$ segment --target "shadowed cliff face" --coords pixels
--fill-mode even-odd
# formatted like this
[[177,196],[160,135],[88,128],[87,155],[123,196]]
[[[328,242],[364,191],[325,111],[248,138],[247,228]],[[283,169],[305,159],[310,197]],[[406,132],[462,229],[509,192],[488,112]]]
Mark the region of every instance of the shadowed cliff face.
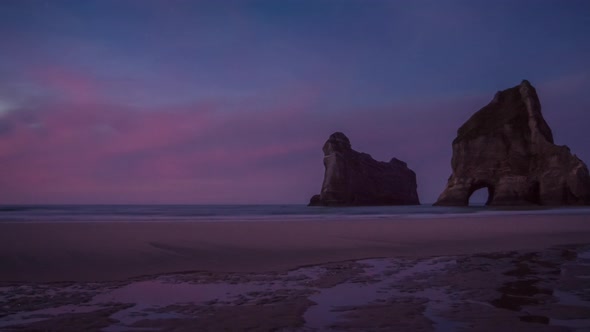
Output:
[[417,193],[416,174],[408,168],[406,163],[394,158],[389,162],[382,162],[374,160],[369,154],[358,152],[352,149],[349,139],[341,132],[333,133],[323,146],[325,173],[320,195],[314,195],[310,201],[310,205],[340,206],[381,205],[413,205],[420,204]]
[[464,124],[459,128],[457,137],[453,142],[452,168],[453,172],[444,191],[439,197],[435,205],[445,205],[460,206],[468,205],[469,198],[474,191],[483,188],[488,188],[488,205],[581,205],[590,204],[590,176],[586,165],[565,146],[554,145],[552,131],[542,116],[540,103],[535,88],[525,79],[520,85],[498,92],[490,103],[477,112]]

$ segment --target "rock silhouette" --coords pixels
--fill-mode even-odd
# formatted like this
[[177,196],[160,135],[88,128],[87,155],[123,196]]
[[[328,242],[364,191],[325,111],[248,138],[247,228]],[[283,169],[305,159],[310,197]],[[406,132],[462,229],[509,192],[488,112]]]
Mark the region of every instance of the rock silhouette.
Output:
[[420,204],[417,193],[416,174],[408,168],[406,163],[393,157],[390,162],[382,162],[374,160],[369,154],[358,152],[352,149],[349,139],[342,132],[334,132],[323,146],[325,173],[321,193],[312,197],[309,206],[356,206],[379,205],[415,205]]
[[525,80],[519,85],[496,93],[492,101],[473,115],[468,121],[459,128],[457,136],[453,141],[452,174],[445,189],[439,197],[435,205],[453,206],[465,206],[473,192],[482,188],[488,188],[488,205],[590,205],[590,175],[587,167],[577,156],[572,154],[567,146],[558,146],[554,144],[552,132],[542,115],[540,103],[535,88]]

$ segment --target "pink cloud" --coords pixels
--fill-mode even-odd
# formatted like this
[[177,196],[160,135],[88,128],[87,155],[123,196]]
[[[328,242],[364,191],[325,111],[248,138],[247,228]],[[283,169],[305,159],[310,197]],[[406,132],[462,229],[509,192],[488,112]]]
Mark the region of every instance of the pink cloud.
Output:
[[[9,175],[1,179],[0,197],[4,202],[35,201],[54,202],[102,197],[124,201],[142,201],[157,200],[169,202],[180,199],[185,202],[198,202],[215,198],[212,186],[229,181],[240,182],[233,174],[263,177],[264,174],[252,168],[264,161],[313,148],[315,142],[298,138],[278,139],[274,136],[286,122],[301,120],[293,109],[282,112],[261,111],[229,115],[208,105],[195,104],[177,108],[145,111],[95,105],[62,103],[46,106],[40,111],[18,111],[9,114],[1,120],[9,123],[13,129],[0,137],[0,173]],[[248,140],[247,133],[255,133],[254,140]],[[179,192],[175,195],[162,195],[162,192]],[[207,184],[192,186],[195,182]]]
[[59,98],[68,102],[74,102],[79,103],[90,102],[98,100],[101,95],[101,89],[97,81],[90,76],[83,73],[74,71],[62,66],[52,65],[45,65],[47,66],[35,67],[29,71],[28,76],[41,87],[50,91],[54,96],[58,96]]

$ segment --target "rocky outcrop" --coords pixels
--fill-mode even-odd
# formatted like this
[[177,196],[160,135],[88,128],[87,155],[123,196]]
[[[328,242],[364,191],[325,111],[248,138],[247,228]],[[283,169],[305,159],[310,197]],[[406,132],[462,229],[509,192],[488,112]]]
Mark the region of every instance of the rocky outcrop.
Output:
[[420,204],[417,193],[416,174],[408,168],[406,163],[395,158],[388,162],[375,161],[369,154],[358,152],[352,149],[349,139],[342,133],[337,132],[332,134],[323,146],[325,173],[321,193],[312,197],[309,206],[352,206],[375,205],[415,205]]
[[535,88],[525,79],[520,85],[498,92],[490,103],[477,112],[464,124],[459,128],[457,136],[453,142],[452,173],[447,185],[435,204],[449,206],[465,206],[473,192],[484,187],[488,189],[488,205],[590,205],[590,175],[587,167],[576,155],[572,155],[568,146],[558,146],[554,144],[552,132],[542,115],[540,103]]

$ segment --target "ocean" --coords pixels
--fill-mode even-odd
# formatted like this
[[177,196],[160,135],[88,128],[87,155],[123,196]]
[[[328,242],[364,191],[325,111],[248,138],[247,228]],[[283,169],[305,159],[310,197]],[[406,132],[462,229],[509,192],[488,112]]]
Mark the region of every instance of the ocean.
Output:
[[358,207],[309,207],[305,205],[0,205],[0,222],[109,222],[113,221],[128,222],[146,221],[155,222],[181,221],[186,222],[244,221],[267,220],[302,220],[306,219],[327,220],[354,218],[378,219],[421,218],[449,218],[470,216],[474,217],[494,215],[537,215],[541,214],[560,215],[567,214],[588,215],[590,221],[590,207],[569,207],[565,208],[537,207],[513,207],[503,208],[478,205],[466,207],[437,207],[427,204],[416,206],[380,206]]

